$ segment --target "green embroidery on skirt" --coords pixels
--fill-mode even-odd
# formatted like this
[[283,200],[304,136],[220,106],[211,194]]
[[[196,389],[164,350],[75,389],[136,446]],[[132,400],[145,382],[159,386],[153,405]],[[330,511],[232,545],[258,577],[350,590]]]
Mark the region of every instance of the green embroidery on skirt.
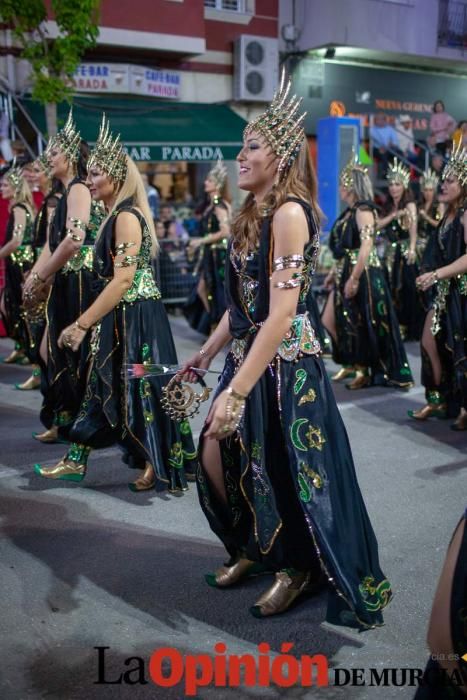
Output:
[[170,455],[168,459],[169,464],[174,468],[179,469],[183,467],[183,451],[181,442],[175,442],[172,446],[170,451]]
[[143,412],[144,419],[146,424],[152,423],[154,420],[154,415],[152,412],[145,409]]
[[149,381],[145,379],[140,379],[139,382],[139,390],[140,396],[142,399],[151,397],[151,387]]
[[376,612],[385,607],[388,603],[392,594],[389,581],[385,579],[375,586],[375,580],[373,576],[366,576],[359,585],[359,591],[363,599],[366,609],[371,612]]
[[298,481],[300,488],[299,497],[303,502],[307,503],[311,501],[312,497],[311,490],[304,475],[300,471],[298,474]]
[[182,420],[179,425],[179,428],[182,435],[188,435],[192,432],[191,431],[190,425],[188,420]]
[[298,369],[295,374],[296,378],[296,380],[294,384],[294,394],[297,395],[301,390],[306,380],[307,374],[305,370],[303,369]]
[[315,491],[323,488],[324,480],[320,473],[312,469],[304,462],[300,462],[300,470],[297,475],[298,483],[300,487],[299,498],[303,501],[307,503],[312,500]]

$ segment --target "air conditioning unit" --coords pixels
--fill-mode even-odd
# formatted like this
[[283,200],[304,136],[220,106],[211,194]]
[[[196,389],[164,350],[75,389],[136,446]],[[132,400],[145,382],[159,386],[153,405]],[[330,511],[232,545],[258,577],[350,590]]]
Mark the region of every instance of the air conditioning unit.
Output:
[[278,81],[278,66],[279,62],[278,39],[259,36],[241,35],[234,43],[234,99],[237,100],[258,102],[262,101],[267,102],[271,100],[277,87]]

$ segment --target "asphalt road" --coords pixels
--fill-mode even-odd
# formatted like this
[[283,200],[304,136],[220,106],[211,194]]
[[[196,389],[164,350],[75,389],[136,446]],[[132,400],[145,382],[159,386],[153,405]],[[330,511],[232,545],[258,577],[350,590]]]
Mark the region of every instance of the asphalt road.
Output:
[[[130,475],[115,448],[92,454],[87,477],[80,485],[42,480],[33,473],[33,463],[54,464],[65,450],[61,445],[41,446],[30,437],[38,428],[39,392],[18,392],[13,384],[28,377],[29,368],[0,365],[0,562],[1,582],[0,647],[0,696],[1,700],[125,698],[185,698],[184,685],[161,689],[148,679],[148,661],[155,649],[172,646],[183,654],[212,654],[215,643],[225,642],[228,655],[258,654],[257,644],[268,641],[273,659],[285,641],[293,643],[292,655],[325,653],[332,668],[362,668],[367,685],[317,688],[200,688],[197,698],[248,698],[259,697],[372,699],[413,698],[414,687],[370,687],[370,669],[424,667],[427,656],[425,637],[432,597],[450,536],[466,505],[467,434],[452,432],[446,420],[419,424],[407,418],[407,410],[423,403],[423,391],[419,385],[408,393],[376,388],[353,393],[338,385],[335,391],[350,437],[360,484],[379,542],[381,562],[396,594],[385,614],[385,626],[362,634],[324,626],[326,594],[304,600],[283,616],[261,621],[252,618],[247,610],[270,581],[261,576],[236,589],[220,591],[207,587],[202,576],[223,562],[223,550],[210,531],[201,512],[194,487],[181,497],[151,493],[131,494],[126,485]],[[171,319],[180,360],[189,356],[202,340],[179,318]],[[105,647],[105,681],[116,681],[122,673],[144,665],[125,678],[134,684],[98,684],[98,653],[94,647]],[[414,343],[407,346],[415,377],[419,375],[418,347]],[[12,344],[0,340],[0,355],[6,355]],[[192,424],[199,432],[204,412]]]

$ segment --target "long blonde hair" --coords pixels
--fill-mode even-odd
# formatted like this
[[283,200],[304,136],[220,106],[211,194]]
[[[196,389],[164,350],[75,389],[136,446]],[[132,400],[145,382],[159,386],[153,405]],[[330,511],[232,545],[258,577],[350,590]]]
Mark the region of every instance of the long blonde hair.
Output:
[[311,205],[317,224],[321,219],[321,212],[317,202],[317,188],[316,177],[307,142],[304,138],[297,157],[284,177],[274,185],[261,204],[258,209],[253,193],[249,193],[244,202],[232,225],[233,248],[237,254],[244,254],[258,243],[261,219],[265,216],[273,216],[274,212],[291,196],[305,201]]
[[108,215],[101,226],[101,231],[117,207],[126,199],[132,198],[134,207],[140,210],[145,220],[151,236],[151,251],[153,256],[157,255],[159,249],[159,245],[155,230],[155,228],[144,185],[141,175],[134,161],[128,156],[126,156],[127,173],[124,181],[119,190],[114,204]]
[[14,196],[12,200],[11,206],[19,204],[26,206],[32,217],[36,210],[31,190],[27,181],[23,175],[20,176],[20,184],[16,187],[13,180],[9,178],[8,170],[4,176],[8,181],[14,192]]

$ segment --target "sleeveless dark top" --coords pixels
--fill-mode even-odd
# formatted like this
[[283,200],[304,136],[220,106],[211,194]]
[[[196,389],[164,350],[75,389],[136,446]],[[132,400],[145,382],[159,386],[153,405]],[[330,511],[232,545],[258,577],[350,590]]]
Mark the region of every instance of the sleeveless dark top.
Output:
[[333,254],[334,258],[338,260],[344,256],[348,250],[352,250],[359,249],[361,244],[360,235],[357,223],[357,211],[360,209],[372,211],[375,221],[377,208],[373,202],[361,200],[356,202],[353,206],[346,209],[337,219],[331,231],[329,241],[329,246]]

